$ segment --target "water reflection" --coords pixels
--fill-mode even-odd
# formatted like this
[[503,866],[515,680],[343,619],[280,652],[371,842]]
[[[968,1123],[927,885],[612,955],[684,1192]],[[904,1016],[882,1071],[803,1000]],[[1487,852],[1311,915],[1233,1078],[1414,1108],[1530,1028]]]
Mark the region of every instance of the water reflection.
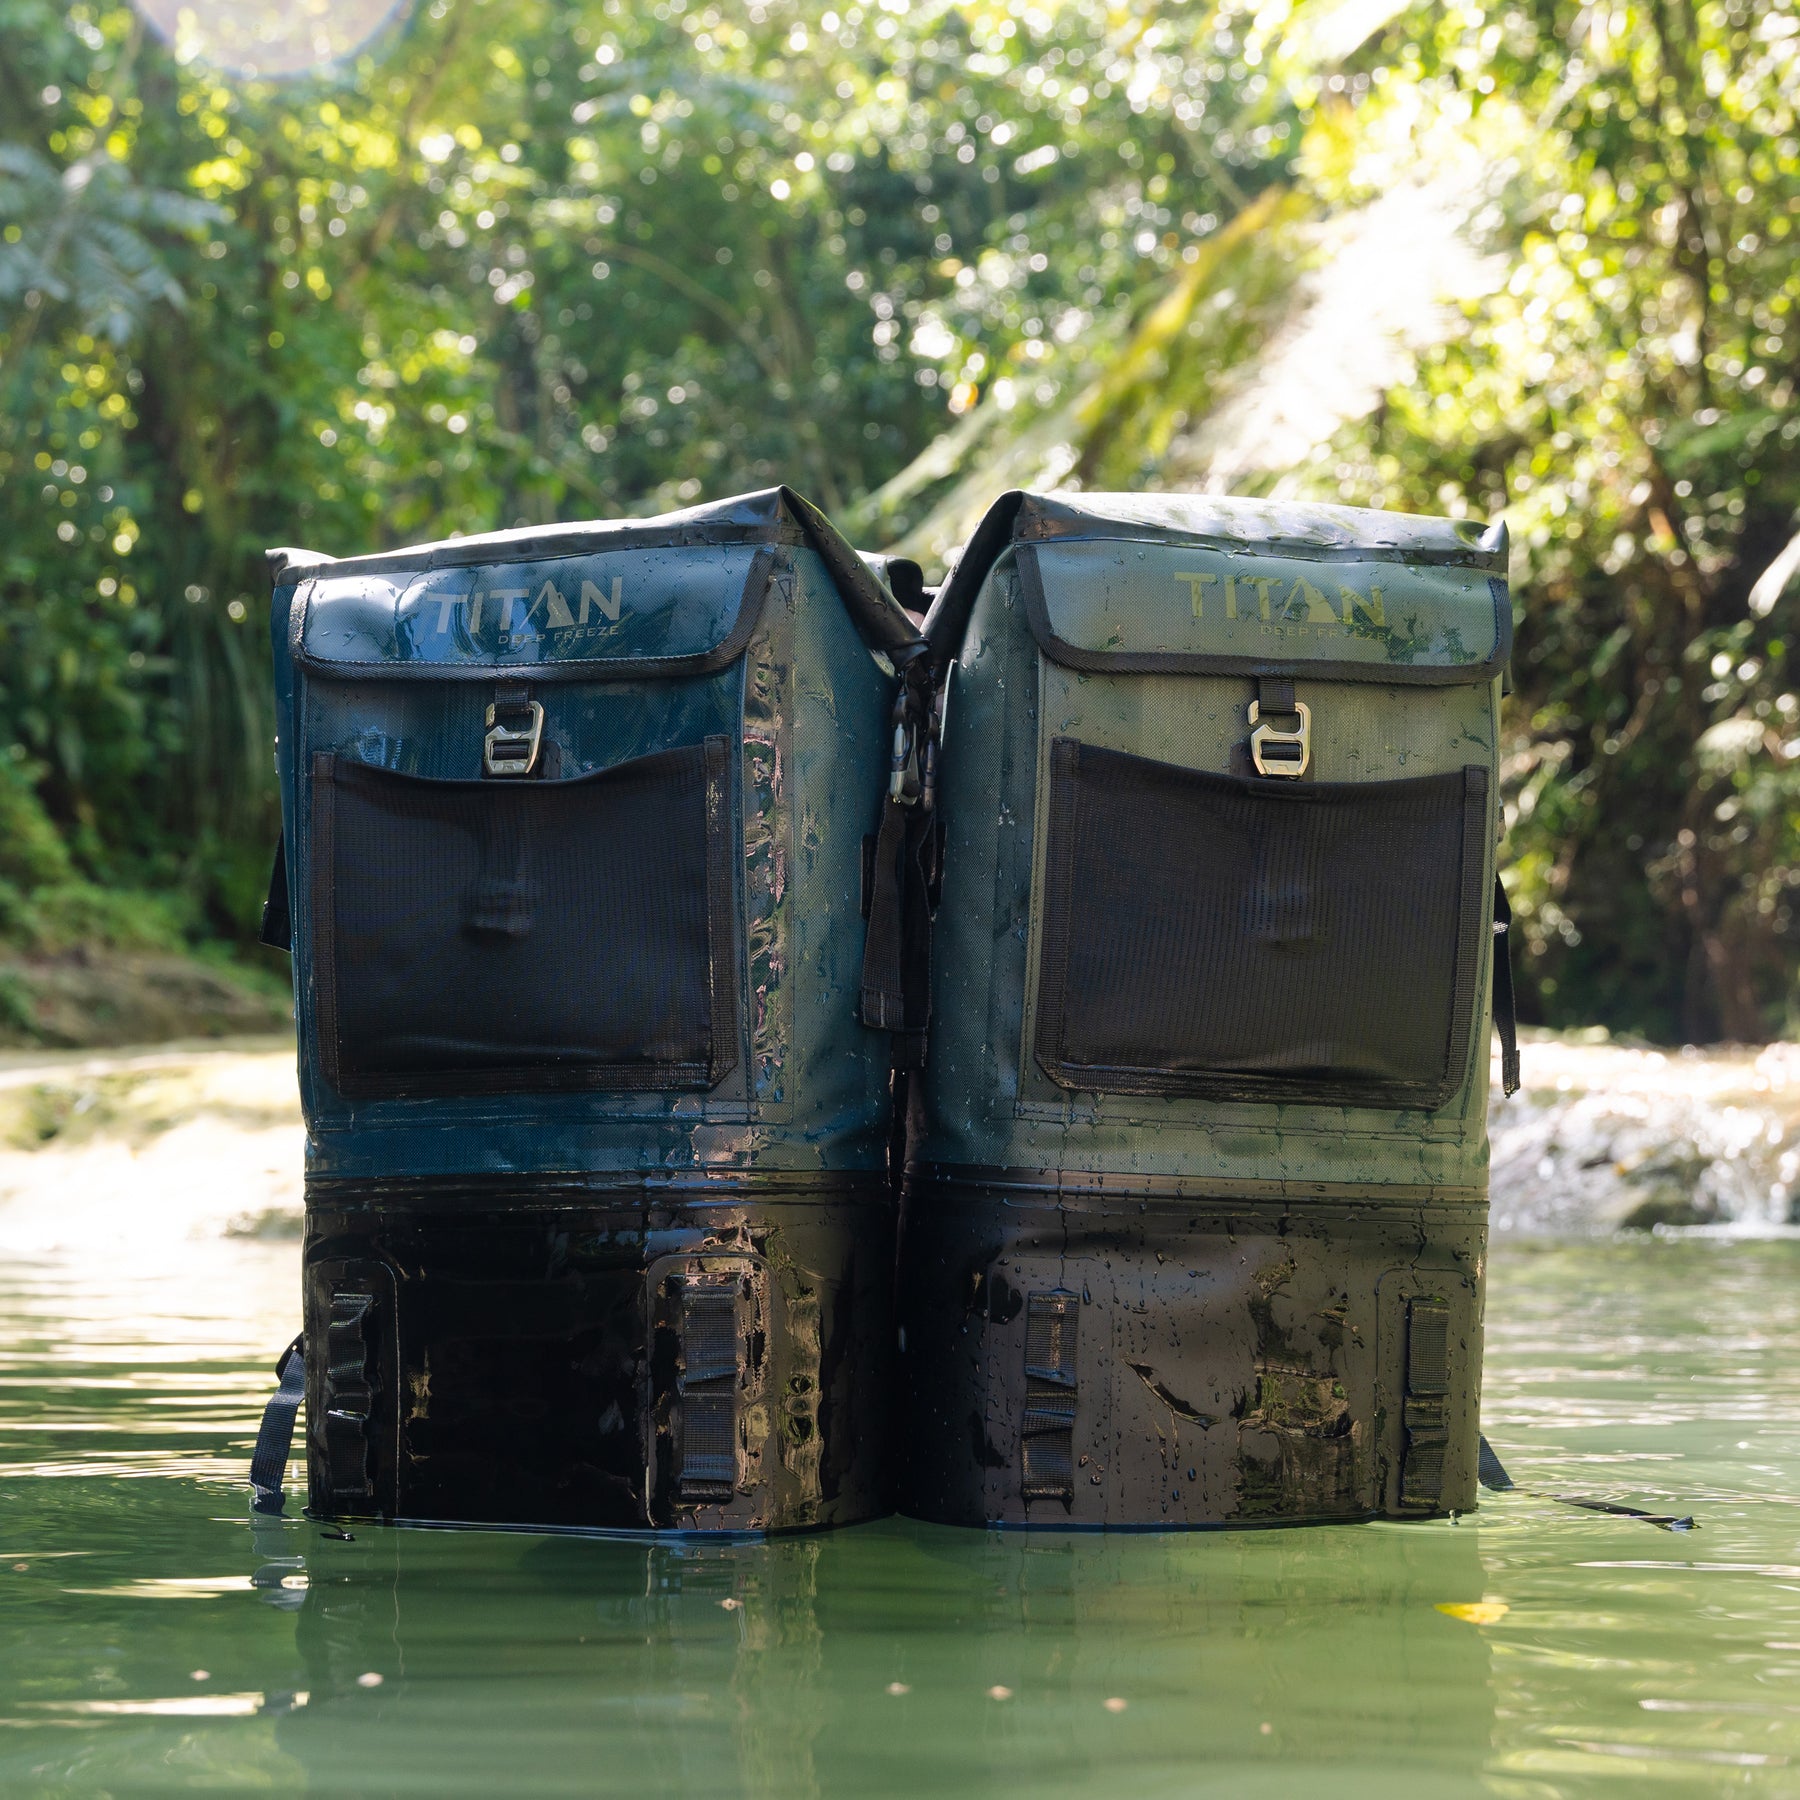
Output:
[[603,1769],[634,1793],[762,1795],[1189,1792],[1199,1771],[1240,1791],[1312,1770],[1341,1792],[1413,1782],[1441,1793],[1473,1779],[1487,1757],[1492,1716],[1485,1635],[1438,1612],[1437,1603],[1478,1599],[1484,1578],[1473,1528],[1382,1528],[1174,1538],[987,1535],[895,1524],[755,1546],[646,1545],[359,1530],[351,1543],[312,1537],[296,1634],[307,1701],[281,1721],[276,1738],[320,1791],[343,1791],[374,1767],[406,1790],[502,1788],[529,1743],[534,1787],[585,1789]]
[[244,1478],[255,1417],[292,1324],[298,1246],[164,1231],[122,1219],[57,1241],[35,1230],[0,1257],[0,1791],[261,1790],[316,1794],[973,1795],[1561,1795],[1793,1791],[1800,1760],[1800,1253],[1796,1243],[1503,1246],[1492,1267],[1487,1425],[1520,1484],[1697,1515],[1700,1531],[1681,1537],[1517,1494],[1460,1523],[1163,1536],[986,1535],[888,1523],[766,1545],[665,1545],[246,1520]]

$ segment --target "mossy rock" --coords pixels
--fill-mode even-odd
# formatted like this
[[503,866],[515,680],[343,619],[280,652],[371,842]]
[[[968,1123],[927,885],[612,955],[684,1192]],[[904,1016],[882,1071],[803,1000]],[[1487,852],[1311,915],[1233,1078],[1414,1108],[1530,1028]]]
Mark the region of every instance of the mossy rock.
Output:
[[1702,1203],[1689,1191],[1671,1187],[1657,1189],[1636,1205],[1618,1221],[1621,1230],[1652,1231],[1659,1227],[1684,1227],[1713,1223],[1716,1217],[1714,1209]]
[[79,950],[56,956],[0,955],[0,1047],[96,1048],[155,1043],[176,1039],[258,1035],[287,1029],[291,1021],[291,1001],[279,985],[259,973],[166,952]]

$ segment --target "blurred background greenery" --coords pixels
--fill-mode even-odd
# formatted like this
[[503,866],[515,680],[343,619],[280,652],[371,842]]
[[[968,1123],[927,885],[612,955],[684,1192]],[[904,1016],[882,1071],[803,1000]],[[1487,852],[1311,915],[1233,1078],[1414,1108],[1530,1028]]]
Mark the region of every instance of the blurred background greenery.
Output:
[[524,522],[640,513],[788,480],[874,548],[898,544],[936,566],[1002,486],[1197,487],[1510,520],[1519,627],[1503,781],[1525,1015],[1673,1040],[1763,1039],[1799,1025],[1800,674],[1788,633],[1800,610],[1800,123],[1800,25],[1792,0],[1396,5],[1389,0],[1271,0],[1239,8],[1142,0],[731,0],[414,0],[150,0],[131,6],[0,1],[0,1033],[78,1040],[57,970],[135,955],[262,970],[250,946],[275,833],[263,548],[292,542],[335,554]]

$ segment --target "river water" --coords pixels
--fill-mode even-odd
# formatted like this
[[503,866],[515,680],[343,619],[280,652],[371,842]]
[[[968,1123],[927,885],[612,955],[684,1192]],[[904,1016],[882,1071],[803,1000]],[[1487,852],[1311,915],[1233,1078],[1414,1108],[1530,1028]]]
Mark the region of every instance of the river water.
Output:
[[249,1436],[297,1302],[297,1245],[204,1235],[161,1245],[140,1232],[98,1249],[22,1248],[0,1270],[0,1791],[83,1794],[203,1789],[284,1793],[975,1796],[1788,1794],[1800,1784],[1800,1242],[1695,1238],[1498,1246],[1491,1267],[1486,1429],[1524,1488],[1603,1496],[1699,1522],[1680,1534],[1513,1492],[1459,1522],[1172,1536],[1001,1535],[888,1522],[805,1540],[692,1548],[530,1536],[247,1523],[243,1483]]

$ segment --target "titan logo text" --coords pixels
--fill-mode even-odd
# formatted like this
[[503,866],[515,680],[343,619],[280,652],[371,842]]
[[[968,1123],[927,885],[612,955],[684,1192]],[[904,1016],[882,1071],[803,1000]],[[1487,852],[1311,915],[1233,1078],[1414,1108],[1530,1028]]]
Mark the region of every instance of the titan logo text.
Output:
[[1338,585],[1340,612],[1326,593],[1302,577],[1289,582],[1286,577],[1225,575],[1178,571],[1173,579],[1188,586],[1194,619],[1204,619],[1206,604],[1222,605],[1225,619],[1255,616],[1264,622],[1283,622],[1345,627],[1355,624],[1381,628],[1386,625],[1382,589],[1373,586],[1366,595]]
[[622,604],[622,578],[614,576],[608,593],[586,578],[581,583],[578,615],[555,582],[545,579],[534,594],[529,586],[478,588],[465,596],[435,595],[439,608],[436,633],[447,633],[454,608],[468,607],[468,631],[479,634],[485,608],[490,601],[498,607],[494,617],[503,638],[513,630],[514,608],[521,602],[527,602],[520,625],[532,623],[542,611],[544,628],[556,630],[587,626],[593,613],[613,625],[620,620]]

